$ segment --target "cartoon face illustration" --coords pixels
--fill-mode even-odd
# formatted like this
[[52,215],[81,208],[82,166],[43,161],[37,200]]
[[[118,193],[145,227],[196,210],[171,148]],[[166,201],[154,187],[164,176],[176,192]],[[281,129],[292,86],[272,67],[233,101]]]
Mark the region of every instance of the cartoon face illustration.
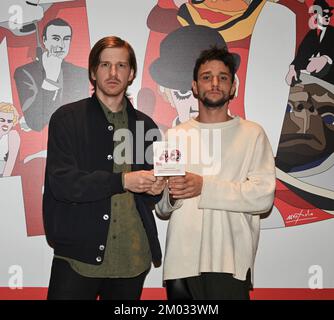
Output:
[[191,118],[195,118],[198,114],[198,103],[193,94],[191,90],[178,90],[160,87],[160,91],[163,96],[176,110],[178,115],[177,122],[185,122]]
[[299,85],[291,88],[288,105],[283,124],[282,132],[276,159],[277,166],[287,172],[293,172],[308,169],[318,165],[328,158],[334,151],[334,146],[332,142],[334,138],[334,94],[317,83],[308,83],[310,84]]
[[57,23],[57,19],[52,22],[52,20],[49,25],[46,26],[44,31],[43,38],[43,42],[45,47],[49,53],[63,59],[68,55],[70,47],[72,32],[70,26],[62,23]]
[[7,133],[12,129],[14,120],[14,115],[13,113],[1,112],[0,113],[0,131],[2,134],[6,134]]
[[316,15],[316,19],[317,23],[320,27],[326,27],[329,25],[332,14],[333,7],[330,7],[326,1],[324,0],[316,0],[313,5],[312,7],[313,11]]
[[2,136],[8,134],[11,129],[15,126],[18,121],[18,117],[19,117],[18,113],[15,107],[11,104],[3,102],[1,102],[0,105],[0,136]]

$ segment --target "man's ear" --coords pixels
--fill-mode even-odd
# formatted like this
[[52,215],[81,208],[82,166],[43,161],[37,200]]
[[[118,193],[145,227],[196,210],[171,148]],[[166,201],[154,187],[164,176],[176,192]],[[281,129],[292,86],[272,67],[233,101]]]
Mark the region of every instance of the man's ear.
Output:
[[132,84],[131,83],[133,82],[134,78],[134,71],[131,67],[130,74],[128,79],[128,83]]
[[197,82],[193,80],[192,83],[192,89],[193,95],[196,99],[198,96]]
[[96,81],[95,71],[94,73],[92,70],[90,74],[92,79]]
[[232,100],[234,98],[236,91],[236,86],[237,84],[235,79],[234,81],[231,88],[230,93],[229,99]]

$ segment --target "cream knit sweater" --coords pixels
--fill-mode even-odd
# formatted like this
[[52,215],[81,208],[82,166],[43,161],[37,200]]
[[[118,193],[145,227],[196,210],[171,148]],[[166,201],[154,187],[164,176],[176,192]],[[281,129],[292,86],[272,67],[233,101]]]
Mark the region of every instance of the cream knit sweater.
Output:
[[181,278],[199,275],[202,272],[224,272],[233,274],[236,279],[245,280],[248,269],[253,267],[258,244],[260,227],[260,214],[269,211],[274,200],[275,180],[275,164],[270,144],[262,128],[255,123],[236,117],[226,122],[209,124],[200,123],[192,119],[168,131],[168,140],[180,143],[180,150],[186,158],[186,171],[203,176],[203,186],[201,195],[197,197],[178,201],[172,207],[169,202],[168,189],[165,189],[163,198],[156,206],[157,215],[170,216],[167,235],[164,265],[164,280]]

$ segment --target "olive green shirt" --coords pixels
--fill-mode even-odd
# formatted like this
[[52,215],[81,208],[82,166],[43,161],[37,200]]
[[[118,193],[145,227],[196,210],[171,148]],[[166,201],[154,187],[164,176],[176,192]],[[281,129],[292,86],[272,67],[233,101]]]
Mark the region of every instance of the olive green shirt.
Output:
[[[111,219],[107,239],[106,246],[100,245],[101,254],[105,250],[104,259],[101,265],[95,265],[84,263],[70,258],[55,256],[67,260],[75,271],[81,275],[88,277],[115,278],[123,278],[134,277],[149,269],[151,264],[151,254],[146,233],[136,206],[133,193],[127,191],[123,193],[111,196]],[[125,149],[132,152],[132,146],[128,144],[131,140],[124,138],[120,141],[116,141],[114,136],[114,157],[113,172],[127,172],[131,171],[131,165],[121,160],[125,158]],[[128,129],[128,116],[126,110],[126,100],[124,99],[122,103],[123,107],[120,112],[112,112],[99,100],[102,108],[108,121],[113,128],[115,134],[116,130],[123,129]],[[115,151],[117,147],[123,151],[120,155]]]

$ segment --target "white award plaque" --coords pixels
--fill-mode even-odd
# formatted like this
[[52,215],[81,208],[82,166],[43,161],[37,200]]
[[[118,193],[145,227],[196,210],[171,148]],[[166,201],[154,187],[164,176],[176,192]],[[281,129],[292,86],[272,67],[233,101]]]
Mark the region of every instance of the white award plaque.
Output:
[[174,146],[169,144],[165,141],[160,142],[153,142],[154,158],[154,176],[176,176],[185,175],[185,164],[183,160],[183,156],[181,150]]

